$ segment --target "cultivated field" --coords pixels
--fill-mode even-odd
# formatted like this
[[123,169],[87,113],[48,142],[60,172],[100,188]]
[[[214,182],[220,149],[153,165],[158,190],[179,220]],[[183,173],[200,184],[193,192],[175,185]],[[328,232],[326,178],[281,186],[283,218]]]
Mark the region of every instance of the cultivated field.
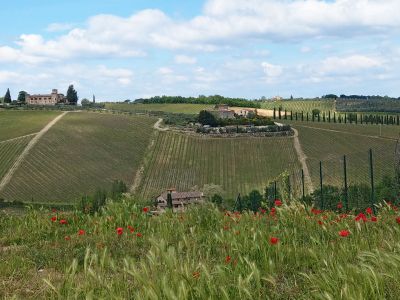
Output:
[[281,101],[266,101],[261,103],[261,108],[266,109],[271,109],[276,108],[277,110],[280,106],[283,110],[286,110],[296,112],[310,112],[314,109],[318,109],[321,111],[335,111],[334,104],[334,100],[283,100]]
[[212,105],[196,104],[128,104],[106,103],[106,108],[120,110],[136,112],[151,111],[160,111],[172,113],[198,114],[200,111],[214,107]]
[[0,141],[4,141],[10,139],[38,132],[49,122],[62,112],[56,111],[13,111],[5,110],[0,112]]
[[62,119],[47,133],[43,137],[27,156],[3,192],[0,196],[8,201],[16,200],[31,202],[73,202],[85,193],[91,193],[97,188],[108,188],[114,179],[124,180],[128,184],[132,183],[136,172],[142,161],[144,153],[147,147],[153,130],[152,125],[156,122],[154,118],[93,113],[69,113]]
[[7,141],[0,142],[0,181],[7,172],[15,160],[22,152],[33,136],[27,136],[25,137],[17,138]]
[[159,132],[153,149],[147,158],[147,164],[139,194],[146,198],[157,195],[167,188],[175,187],[179,190],[186,190],[196,187],[201,188],[206,184],[220,185],[226,192],[226,196],[235,197],[239,192],[243,194],[255,189],[263,190],[269,181],[287,169],[298,168],[299,164],[293,145],[293,138],[200,138],[169,132]]

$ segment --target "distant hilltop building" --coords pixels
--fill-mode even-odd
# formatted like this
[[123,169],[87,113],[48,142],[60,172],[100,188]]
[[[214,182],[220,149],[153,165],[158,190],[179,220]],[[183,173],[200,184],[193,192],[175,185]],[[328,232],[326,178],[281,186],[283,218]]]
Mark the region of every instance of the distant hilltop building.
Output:
[[66,103],[68,102],[66,98],[63,94],[58,93],[58,89],[53,89],[51,94],[40,94],[34,95],[26,94],[26,104],[31,105],[55,105],[59,103]]
[[210,110],[210,112],[214,114],[217,118],[224,119],[230,119],[234,118],[235,112],[234,110],[229,109],[229,106],[225,104],[216,104],[213,110]]
[[173,209],[173,211],[184,211],[186,206],[190,204],[200,204],[204,202],[204,194],[198,191],[184,192],[178,192],[174,189],[169,189],[163,193],[156,198],[157,208],[159,211],[163,211],[167,208],[168,204],[167,202],[168,198],[168,194],[171,194]]
[[271,99],[274,101],[279,101],[283,100],[283,97],[279,96],[276,96]]

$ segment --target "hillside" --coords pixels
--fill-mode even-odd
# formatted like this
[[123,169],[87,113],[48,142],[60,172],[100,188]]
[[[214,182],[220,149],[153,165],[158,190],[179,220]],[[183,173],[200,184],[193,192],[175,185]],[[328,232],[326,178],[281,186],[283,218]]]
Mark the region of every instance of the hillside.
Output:
[[106,103],[106,108],[111,109],[120,110],[130,112],[139,112],[159,111],[173,113],[198,114],[200,111],[211,108],[214,106],[213,105],[197,104],[139,104],[117,103]]
[[254,189],[263,190],[268,182],[287,169],[298,168],[299,164],[293,145],[293,138],[289,137],[275,138],[200,138],[169,132],[159,132],[155,145],[147,158],[147,164],[140,190],[140,194],[145,198],[155,196],[167,188],[175,187],[179,190],[187,190],[194,187],[201,188],[206,184],[220,185],[229,197],[235,197],[239,193],[247,193]]
[[154,119],[146,117],[91,113],[69,113],[44,135],[29,153],[15,173],[11,181],[0,195],[4,199],[8,201],[14,200],[32,202],[73,202],[85,193],[91,193],[97,188],[108,188],[114,179],[119,179],[131,184],[140,165],[151,136]]

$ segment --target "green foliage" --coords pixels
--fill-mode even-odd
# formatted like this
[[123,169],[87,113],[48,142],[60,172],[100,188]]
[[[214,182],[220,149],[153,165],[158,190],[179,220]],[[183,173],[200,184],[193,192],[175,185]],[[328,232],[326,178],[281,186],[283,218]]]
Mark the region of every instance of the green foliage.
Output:
[[72,105],[76,105],[78,101],[78,95],[76,90],[75,90],[73,85],[70,85],[68,88],[66,96],[68,103]]
[[10,91],[11,90],[7,89],[6,93],[3,99],[3,103],[11,103],[12,101],[10,93]]
[[202,124],[203,125],[208,125],[214,127],[218,125],[218,121],[214,114],[206,110],[204,110],[200,112],[198,118],[198,122]]
[[23,91],[20,91],[18,95],[18,97],[17,101],[21,103],[25,103],[26,102],[26,98],[27,92]]
[[111,192],[110,195],[111,199],[116,200],[120,200],[123,194],[127,192],[128,190],[128,189],[125,183],[121,180],[114,180],[112,184]]
[[211,198],[211,202],[217,205],[217,206],[221,206],[223,202],[223,200],[222,196],[218,194],[214,194]]
[[212,96],[206,96],[192,97],[170,96],[158,96],[147,99],[136,99],[134,103],[153,104],[157,103],[162,104],[168,103],[169,104],[175,103],[204,104],[210,105],[225,104],[230,105],[228,106],[245,107],[260,108],[261,106],[259,103],[241,98],[229,98],[218,95]]

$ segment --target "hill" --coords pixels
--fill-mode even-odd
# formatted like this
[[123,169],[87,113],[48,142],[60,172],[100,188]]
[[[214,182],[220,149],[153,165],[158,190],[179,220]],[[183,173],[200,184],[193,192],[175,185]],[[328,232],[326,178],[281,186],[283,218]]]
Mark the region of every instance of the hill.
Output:
[[172,132],[159,132],[154,147],[148,156],[142,184],[139,190],[141,195],[147,199],[152,197],[171,187],[175,187],[179,190],[187,190],[194,187],[201,188],[206,184],[220,185],[226,192],[226,196],[236,197],[238,193],[247,193],[254,189],[263,190],[268,182],[287,169],[298,168],[299,164],[293,145],[293,137],[273,138],[200,138]]
[[106,103],[106,108],[109,109],[121,110],[121,111],[142,113],[147,112],[162,112],[175,113],[194,114],[198,114],[200,111],[214,107],[213,105],[203,104],[140,104],[118,103]]
[[115,178],[131,184],[141,163],[152,133],[152,125],[156,119],[146,117],[91,113],[69,113],[48,131],[31,150],[15,173],[12,179],[0,195],[6,201],[51,202],[73,203],[83,195],[91,193],[98,188],[107,188]]

